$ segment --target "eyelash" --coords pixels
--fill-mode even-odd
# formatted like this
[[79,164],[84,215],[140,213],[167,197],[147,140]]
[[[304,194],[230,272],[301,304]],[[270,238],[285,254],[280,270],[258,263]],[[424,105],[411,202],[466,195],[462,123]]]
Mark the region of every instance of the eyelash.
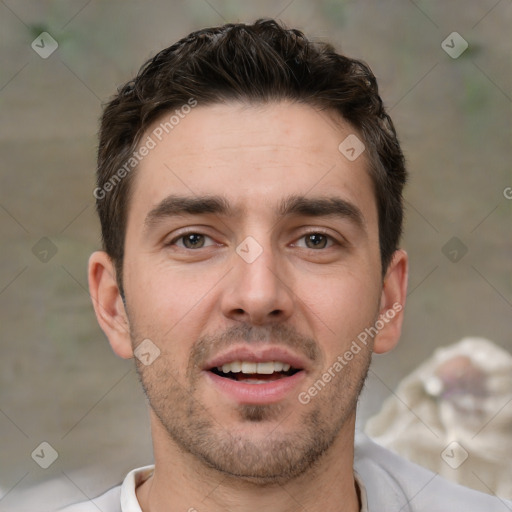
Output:
[[306,247],[306,249],[315,251],[322,250],[326,250],[333,246],[337,245],[341,245],[333,236],[327,233],[327,232],[320,229],[315,229],[317,230],[312,230],[304,233],[296,240],[301,240],[308,236],[313,235],[320,235],[327,238],[328,239],[328,243],[331,242],[331,245],[327,245],[329,246],[324,248],[318,249],[314,249]]
[[[303,233],[297,240],[303,239],[306,237],[314,234],[321,235],[327,238],[331,243],[331,245],[322,249],[325,250],[335,245],[343,246],[344,244],[335,239],[332,235],[328,234],[327,232],[320,229],[316,229]],[[203,236],[212,240],[213,238],[198,231],[190,231],[184,232],[177,236],[164,245],[169,246],[175,245],[177,241],[181,240],[187,236],[194,234]],[[192,249],[185,247],[179,247],[182,249],[193,251],[198,249]],[[320,249],[312,249],[306,247],[306,249],[313,250],[322,250]],[[203,249],[205,247],[200,247],[199,249]]]
[[[184,239],[185,237],[193,234],[198,235],[200,235],[210,239],[213,240],[213,238],[198,231],[188,231],[182,233],[171,240],[167,243],[166,242],[165,246],[170,246],[174,245],[177,241]],[[179,247],[182,249],[189,250],[193,250],[195,249],[190,249],[186,247]]]

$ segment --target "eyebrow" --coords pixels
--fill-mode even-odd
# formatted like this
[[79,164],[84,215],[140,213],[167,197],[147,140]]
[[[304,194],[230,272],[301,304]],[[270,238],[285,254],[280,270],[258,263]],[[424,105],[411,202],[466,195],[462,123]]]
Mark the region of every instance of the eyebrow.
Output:
[[364,230],[366,224],[361,210],[354,204],[344,199],[337,197],[318,197],[309,198],[302,196],[292,195],[282,201],[278,210],[278,215],[282,217],[294,215],[299,215],[315,217],[330,216],[334,216],[350,220],[358,227]]
[[226,216],[233,216],[241,214],[240,208],[233,208],[224,197],[207,195],[199,196],[184,196],[170,195],[165,198],[147,214],[144,223],[148,229],[153,225],[166,218],[175,216],[192,215],[199,215],[208,213]]
[[[168,217],[188,215],[214,214],[229,217],[240,216],[246,208],[233,207],[225,197],[217,195],[185,196],[170,195],[165,198],[148,213],[144,222],[147,229]],[[344,199],[337,197],[316,197],[310,198],[300,195],[291,195],[281,201],[276,211],[277,217],[286,217],[298,215],[315,217],[334,216],[352,221],[359,228],[364,230],[366,224],[361,210],[354,204]]]

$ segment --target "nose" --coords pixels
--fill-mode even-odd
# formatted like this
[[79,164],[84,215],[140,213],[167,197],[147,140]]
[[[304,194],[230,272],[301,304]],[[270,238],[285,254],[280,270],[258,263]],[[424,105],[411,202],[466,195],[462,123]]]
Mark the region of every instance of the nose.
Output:
[[270,243],[264,245],[257,242],[252,237],[248,237],[246,245],[242,242],[233,256],[234,267],[228,275],[229,282],[225,288],[221,300],[222,312],[227,318],[255,325],[261,325],[284,321],[291,316],[294,302],[291,280],[289,274],[285,272],[285,266],[277,251],[273,251]]

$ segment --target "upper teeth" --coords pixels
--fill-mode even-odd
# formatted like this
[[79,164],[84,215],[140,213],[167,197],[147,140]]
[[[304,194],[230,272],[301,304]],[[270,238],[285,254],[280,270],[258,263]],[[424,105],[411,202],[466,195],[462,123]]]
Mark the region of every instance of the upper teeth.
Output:
[[274,372],[287,371],[291,368],[289,364],[275,361],[263,362],[247,362],[235,361],[216,368],[226,374],[230,372],[237,373],[241,372],[245,374],[271,374]]

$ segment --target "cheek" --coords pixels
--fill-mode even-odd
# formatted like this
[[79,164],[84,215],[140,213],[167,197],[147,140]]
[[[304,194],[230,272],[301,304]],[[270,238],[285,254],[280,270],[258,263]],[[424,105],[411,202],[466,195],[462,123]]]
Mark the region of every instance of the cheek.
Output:
[[207,326],[207,322],[212,320],[211,310],[215,307],[215,284],[219,278],[217,272],[201,272],[196,269],[170,268],[168,263],[132,265],[126,284],[126,291],[133,342],[136,346],[143,339],[148,338],[155,342],[170,365],[180,365],[185,369],[192,345]]
[[137,313],[145,312],[149,321],[159,322],[164,321],[167,325],[180,319],[195,306],[208,289],[208,276],[195,270],[186,270],[173,268],[165,262],[157,262],[149,260],[145,262],[133,262],[127,274],[126,286],[127,296],[129,293],[136,307]]
[[322,280],[322,283],[312,286],[304,287],[298,295],[306,306],[304,311],[314,325],[313,329],[319,342],[324,339],[324,349],[330,358],[338,354],[367,327],[373,324],[379,311],[380,293],[379,281],[371,277],[369,273],[340,273],[336,276]]

